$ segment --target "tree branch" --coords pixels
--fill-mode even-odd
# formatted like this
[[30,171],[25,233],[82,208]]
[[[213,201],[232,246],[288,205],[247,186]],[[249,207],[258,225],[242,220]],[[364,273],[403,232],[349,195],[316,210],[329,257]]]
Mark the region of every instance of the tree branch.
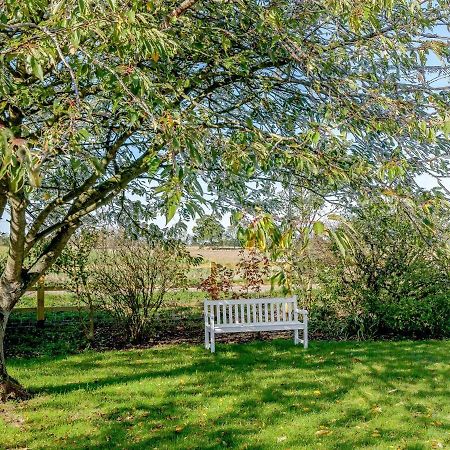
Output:
[[22,28],[31,28],[39,30],[48,36],[52,41],[59,57],[64,66],[66,67],[70,75],[72,82],[76,100],[77,106],[80,106],[80,101],[78,85],[75,74],[72,68],[68,62],[67,62],[57,39],[53,33],[45,27],[40,26],[31,22],[26,23],[12,24],[0,24],[0,26],[7,29],[16,30]]
[[48,235],[50,233],[44,233],[38,239],[38,235],[40,230],[49,216],[56,208],[73,200],[91,188],[100,177],[105,173],[108,166],[115,157],[120,148],[133,133],[134,129],[124,132],[107,151],[101,162],[102,170],[93,174],[85,180],[83,184],[62,196],[55,199],[42,210],[30,228],[26,237],[25,251],[27,255],[37,240]]
[[132,164],[103,182],[82,191],[67,213],[63,220],[48,227],[39,233],[36,234],[33,241],[29,243],[31,247],[38,241],[43,239],[67,225],[73,222],[78,222],[85,216],[97,209],[111,200],[117,192],[124,188],[134,179],[146,171],[148,157],[157,150],[151,149],[142,155]]
[[44,251],[27,271],[25,277],[25,288],[28,288],[32,286],[56,260],[60,255],[70,238],[79,226],[79,221],[73,221],[75,222],[65,224],[54,237]]
[[180,6],[176,8],[168,15],[164,21],[162,28],[164,30],[168,28],[172,19],[177,18],[182,15],[188,10],[192,8],[198,1],[199,0],[184,0],[180,5]]
[[8,280],[13,281],[20,280],[24,258],[25,228],[26,230],[26,214],[27,202],[23,192],[17,193],[9,193],[8,198],[11,210],[10,233],[9,249],[5,268],[1,278]]

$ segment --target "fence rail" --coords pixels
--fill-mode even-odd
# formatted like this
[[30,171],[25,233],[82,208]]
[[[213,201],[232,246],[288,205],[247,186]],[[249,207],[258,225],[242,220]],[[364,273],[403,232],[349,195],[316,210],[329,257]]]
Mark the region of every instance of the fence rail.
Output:
[[[70,292],[70,291],[61,286],[44,286],[44,291],[55,292]],[[42,288],[38,286],[36,286],[27,290],[26,292],[36,292]]]
[[[89,308],[85,306],[80,307],[74,306],[65,306],[45,307],[44,305],[44,312],[70,312],[87,311],[90,309]],[[36,307],[20,307],[14,309],[14,312],[25,313],[36,312],[37,314],[38,308]],[[44,315],[44,319],[45,321],[45,317]]]
[[66,289],[56,286],[44,286],[44,278],[35,286],[27,290],[27,292],[36,292],[36,307],[19,307],[14,309],[14,312],[21,313],[26,313],[35,312],[36,316],[37,326],[43,326],[45,321],[45,312],[77,312],[81,310],[87,310],[87,307],[67,306],[45,307],[45,292],[71,292]]

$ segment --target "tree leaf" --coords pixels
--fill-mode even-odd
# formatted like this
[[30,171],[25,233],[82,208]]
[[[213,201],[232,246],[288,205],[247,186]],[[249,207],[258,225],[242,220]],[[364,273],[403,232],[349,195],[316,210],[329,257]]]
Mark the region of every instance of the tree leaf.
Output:
[[315,131],[313,135],[312,136],[311,141],[314,147],[315,146],[318,144],[318,143],[320,139],[320,135],[319,131]]
[[320,235],[324,233],[325,227],[323,223],[319,221],[318,221],[313,224],[313,231],[318,235]]
[[32,56],[30,60],[30,62],[33,74],[42,81],[43,81],[44,77],[43,70],[41,65],[37,59],[33,56]]
[[172,220],[179,206],[181,199],[181,193],[180,191],[176,191],[168,198],[167,202],[166,221],[166,225]]

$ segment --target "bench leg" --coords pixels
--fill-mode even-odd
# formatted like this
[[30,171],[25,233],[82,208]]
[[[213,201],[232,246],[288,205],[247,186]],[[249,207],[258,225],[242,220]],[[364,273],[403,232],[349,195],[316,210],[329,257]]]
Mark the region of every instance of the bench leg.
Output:
[[298,330],[294,330],[294,343],[296,346],[299,342],[299,332]]
[[303,340],[304,348],[307,349],[308,347],[308,328],[306,325],[303,331],[304,335],[303,336]]
[[210,336],[209,327],[205,326],[205,349],[209,349],[210,347]]
[[211,328],[210,331],[210,347],[211,353],[214,353],[215,351],[215,339],[214,328]]

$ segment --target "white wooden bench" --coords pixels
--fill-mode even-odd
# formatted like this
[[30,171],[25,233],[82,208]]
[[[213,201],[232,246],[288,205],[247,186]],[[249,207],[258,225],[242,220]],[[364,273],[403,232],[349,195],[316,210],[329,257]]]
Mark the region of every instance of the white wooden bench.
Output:
[[[227,300],[205,300],[204,305],[205,335],[205,348],[215,352],[215,335],[225,333],[294,330],[294,343],[299,344],[299,330],[303,330],[303,342],[304,348],[308,348],[308,312],[297,308],[297,296],[289,298],[270,298]],[[303,321],[298,320],[300,314]]]

